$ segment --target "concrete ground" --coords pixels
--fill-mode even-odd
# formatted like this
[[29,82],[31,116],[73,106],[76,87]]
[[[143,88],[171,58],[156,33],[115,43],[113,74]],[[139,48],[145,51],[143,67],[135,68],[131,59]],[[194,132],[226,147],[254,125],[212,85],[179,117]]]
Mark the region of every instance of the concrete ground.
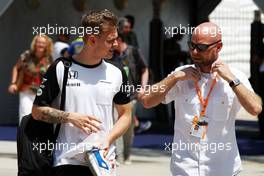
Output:
[[[133,176],[137,175],[142,176],[169,176],[170,174],[169,169],[170,157],[168,153],[156,150],[142,149],[133,149],[132,154],[132,163],[129,165],[120,165],[118,168],[118,175],[123,176]],[[17,166],[16,147],[16,143],[12,142],[0,141],[0,176],[17,176]],[[260,156],[250,156],[242,157],[244,170],[241,174],[241,176],[247,176],[251,175],[258,176],[264,176],[264,155]]]
[[[169,176],[170,174],[169,170],[170,156],[167,152],[159,150],[144,149],[134,148],[132,151],[132,164],[128,165],[120,165],[118,168],[118,175],[123,176],[133,176],[137,175],[142,176]],[[16,146],[16,142],[0,141],[0,176],[17,176],[17,165]],[[242,172],[240,176],[264,176],[264,155],[254,155],[250,156],[246,155],[241,156],[243,164],[244,171]],[[256,121],[257,119],[248,115],[243,109],[239,114],[239,118],[238,119],[246,122],[249,121]]]

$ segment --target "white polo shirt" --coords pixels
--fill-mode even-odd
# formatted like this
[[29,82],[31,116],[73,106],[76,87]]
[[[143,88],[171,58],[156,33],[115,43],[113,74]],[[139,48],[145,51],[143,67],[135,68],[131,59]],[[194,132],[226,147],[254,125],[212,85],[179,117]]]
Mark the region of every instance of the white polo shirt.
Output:
[[[210,96],[206,114],[209,120],[208,129],[204,140],[191,136],[190,131],[194,115],[199,115],[201,109],[201,105],[197,95],[193,80],[178,81],[172,89],[168,93],[165,98],[164,103],[168,103],[174,100],[175,114],[174,139],[171,148],[172,155],[171,160],[171,171],[173,176],[231,176],[240,172],[242,168],[241,161],[237,145],[235,133],[235,118],[241,106],[241,105],[232,89],[226,81],[221,78],[219,78]],[[212,75],[203,73],[199,85],[204,99],[207,95],[212,81]],[[231,72],[240,80],[242,84],[252,91],[253,90],[245,74],[234,68],[230,68]],[[185,65],[187,66],[178,67],[174,72],[185,68],[193,65]]]

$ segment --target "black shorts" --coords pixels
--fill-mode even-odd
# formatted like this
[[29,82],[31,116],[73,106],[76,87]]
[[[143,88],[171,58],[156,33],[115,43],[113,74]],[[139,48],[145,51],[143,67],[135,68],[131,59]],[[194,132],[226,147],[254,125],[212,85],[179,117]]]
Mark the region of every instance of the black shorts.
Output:
[[62,165],[60,166],[54,167],[53,170],[53,174],[51,175],[56,176],[93,176],[92,172],[90,171],[89,167],[77,165]]

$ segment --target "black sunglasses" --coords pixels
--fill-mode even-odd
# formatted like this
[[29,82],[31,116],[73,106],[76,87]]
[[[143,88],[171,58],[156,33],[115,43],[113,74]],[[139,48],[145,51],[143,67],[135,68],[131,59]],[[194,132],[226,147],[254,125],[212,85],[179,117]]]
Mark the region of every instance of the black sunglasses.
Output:
[[220,40],[219,40],[215,42],[210,44],[196,44],[190,41],[188,41],[188,47],[192,50],[196,49],[201,52],[202,52],[206,51],[209,47],[218,43],[222,41]]

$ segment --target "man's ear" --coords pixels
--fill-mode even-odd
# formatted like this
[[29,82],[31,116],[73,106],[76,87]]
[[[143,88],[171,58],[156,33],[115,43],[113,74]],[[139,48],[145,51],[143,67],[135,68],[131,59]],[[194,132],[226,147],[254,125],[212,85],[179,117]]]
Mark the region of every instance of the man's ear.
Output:
[[87,37],[86,35],[86,40],[89,46],[90,45],[94,45],[96,41],[96,37],[93,35],[88,35]]

